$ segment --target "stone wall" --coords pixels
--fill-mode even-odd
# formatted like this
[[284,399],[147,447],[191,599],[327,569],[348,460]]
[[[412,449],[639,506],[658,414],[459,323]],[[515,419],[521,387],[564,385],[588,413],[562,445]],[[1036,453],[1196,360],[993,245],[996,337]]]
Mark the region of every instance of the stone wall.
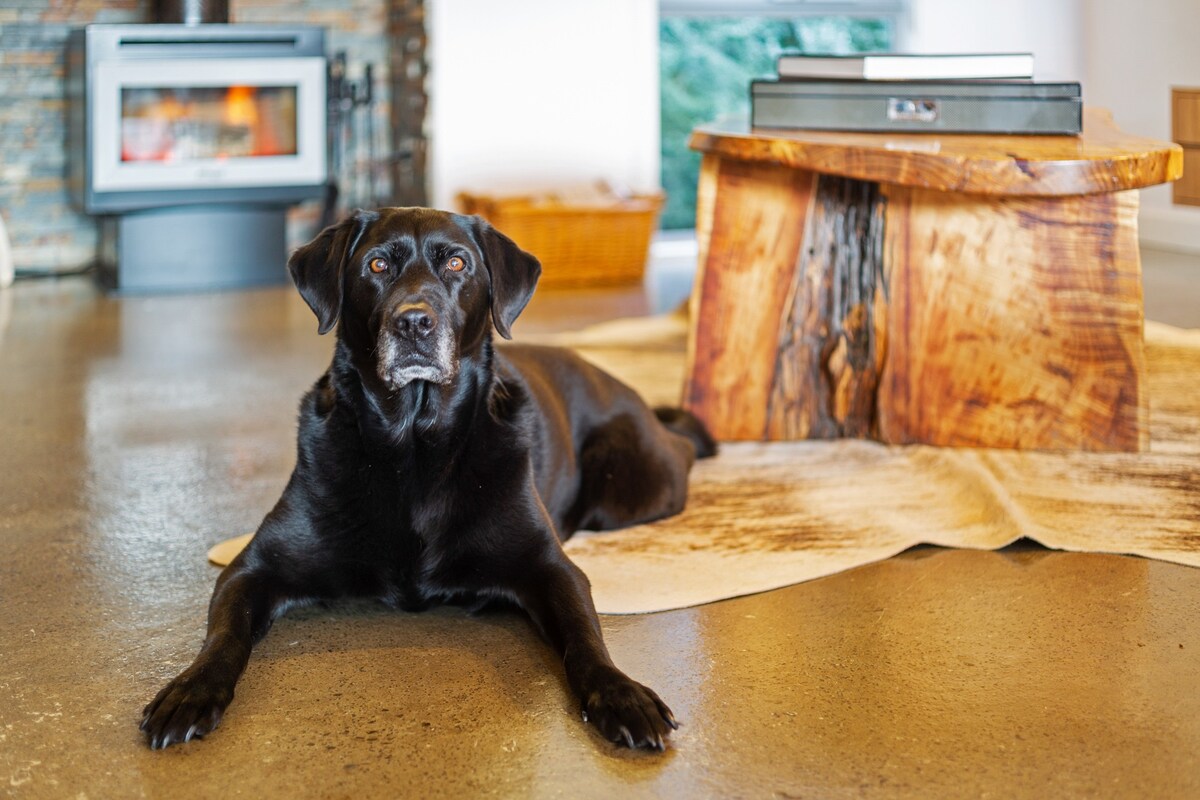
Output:
[[[89,264],[95,256],[96,228],[95,221],[71,207],[65,184],[65,155],[64,47],[69,30],[92,23],[140,23],[150,21],[151,0],[4,0],[0,8],[0,207],[12,246],[17,269],[64,271]],[[386,142],[389,115],[387,78],[386,0],[308,0],[290,3],[279,0],[230,0],[232,22],[314,24],[326,26],[328,52],[347,51],[351,76],[358,77],[363,63],[375,63],[380,100],[374,117],[381,142]],[[295,242],[309,236],[316,215],[311,205],[294,213],[288,236]]]
[[65,178],[64,44],[71,28],[92,23],[131,23],[145,20],[147,0],[7,0],[0,10],[0,212],[5,220],[17,268],[60,269],[83,266],[94,258],[96,228],[92,220],[73,209],[68,201]]

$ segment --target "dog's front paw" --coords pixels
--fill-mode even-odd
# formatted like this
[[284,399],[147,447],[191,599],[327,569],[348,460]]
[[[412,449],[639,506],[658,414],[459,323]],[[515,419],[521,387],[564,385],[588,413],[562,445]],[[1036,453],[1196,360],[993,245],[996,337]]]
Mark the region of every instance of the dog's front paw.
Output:
[[201,738],[218,726],[224,711],[233,697],[233,692],[224,681],[203,680],[191,670],[187,670],[169,683],[144,709],[140,730],[146,734],[147,742],[152,749],[162,749],[172,744],[187,742],[194,738]]
[[595,725],[603,736],[611,741],[633,748],[643,747],[664,750],[666,737],[679,726],[670,709],[654,691],[617,672],[583,697],[583,719]]

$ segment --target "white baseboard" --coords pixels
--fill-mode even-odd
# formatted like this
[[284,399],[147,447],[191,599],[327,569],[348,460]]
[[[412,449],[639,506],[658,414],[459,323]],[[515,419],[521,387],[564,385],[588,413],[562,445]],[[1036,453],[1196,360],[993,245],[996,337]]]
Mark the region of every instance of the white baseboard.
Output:
[[1194,209],[1178,208],[1143,208],[1139,212],[1139,241],[1142,246],[1162,250],[1200,255],[1200,206]]
[[694,230],[659,231],[651,242],[651,257],[657,259],[688,258],[695,259],[698,254],[698,246]]

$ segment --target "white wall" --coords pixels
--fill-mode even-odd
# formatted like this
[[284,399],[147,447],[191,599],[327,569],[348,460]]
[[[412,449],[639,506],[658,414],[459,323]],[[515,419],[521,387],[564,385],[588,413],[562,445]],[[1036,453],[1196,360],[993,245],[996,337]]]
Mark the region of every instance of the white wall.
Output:
[[1082,0],[910,0],[909,11],[899,30],[900,47],[912,52],[946,53],[997,52],[1030,52],[1034,54],[1035,77],[1040,80],[1079,80],[1083,77],[1084,59],[1081,30]]
[[[1090,0],[1082,17],[1086,57],[1084,80],[1085,103],[1110,108],[1119,127],[1128,132],[1163,140],[1171,139],[1170,86],[1200,86],[1200,3],[1195,0]],[[1169,185],[1145,189],[1141,194],[1140,232],[1143,243],[1167,249],[1200,252],[1200,207],[1172,205]]]
[[[901,32],[901,46],[916,52],[1026,51],[1034,53],[1036,78],[1081,80],[1084,104],[1111,109],[1117,126],[1128,133],[1170,142],[1170,86],[1200,85],[1200,2],[1193,0],[1016,0],[1005,2],[983,0],[913,0]],[[1167,249],[1200,252],[1200,208],[1172,205],[1168,184],[1141,191],[1140,234],[1142,243]]]
[[[430,187],[432,204],[449,209],[458,190],[504,193],[579,184],[603,177],[643,191],[659,185],[659,128],[657,0],[428,0],[427,13],[430,64]],[[1169,86],[1200,85],[1200,0],[912,0],[898,30],[898,47],[915,52],[1027,51],[1034,53],[1037,79],[1081,80],[1086,104],[1110,108],[1119,127],[1129,133],[1170,140]],[[1200,208],[1171,205],[1169,186],[1144,190],[1140,220],[1143,241],[1162,248],[1200,251]]]
[[[659,188],[659,118],[657,0],[429,0],[427,7],[430,64],[428,129],[431,135],[429,169],[432,204],[450,208],[456,191],[515,192],[609,179],[642,191]],[[1014,50],[1035,52],[1038,77],[1073,79],[1081,78],[1080,0],[913,0],[899,32],[901,46],[915,51],[942,52]]]
[[491,0],[429,0],[427,8],[430,104],[427,123],[431,138],[429,164],[431,201],[437,207],[452,208],[455,193],[464,190],[504,193],[589,183],[601,177],[641,191],[657,189],[660,183],[657,0],[523,0],[514,3]]

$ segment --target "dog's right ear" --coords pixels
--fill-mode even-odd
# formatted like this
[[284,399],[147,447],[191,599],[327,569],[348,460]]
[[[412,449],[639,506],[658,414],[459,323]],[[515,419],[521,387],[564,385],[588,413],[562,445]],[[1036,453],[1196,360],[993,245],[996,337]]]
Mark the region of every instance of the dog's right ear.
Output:
[[377,214],[358,211],[349,217],[325,229],[312,241],[296,250],[288,260],[288,269],[299,292],[319,320],[318,332],[323,335],[333,328],[339,318],[343,293],[343,277],[346,263],[370,221],[377,218]]

